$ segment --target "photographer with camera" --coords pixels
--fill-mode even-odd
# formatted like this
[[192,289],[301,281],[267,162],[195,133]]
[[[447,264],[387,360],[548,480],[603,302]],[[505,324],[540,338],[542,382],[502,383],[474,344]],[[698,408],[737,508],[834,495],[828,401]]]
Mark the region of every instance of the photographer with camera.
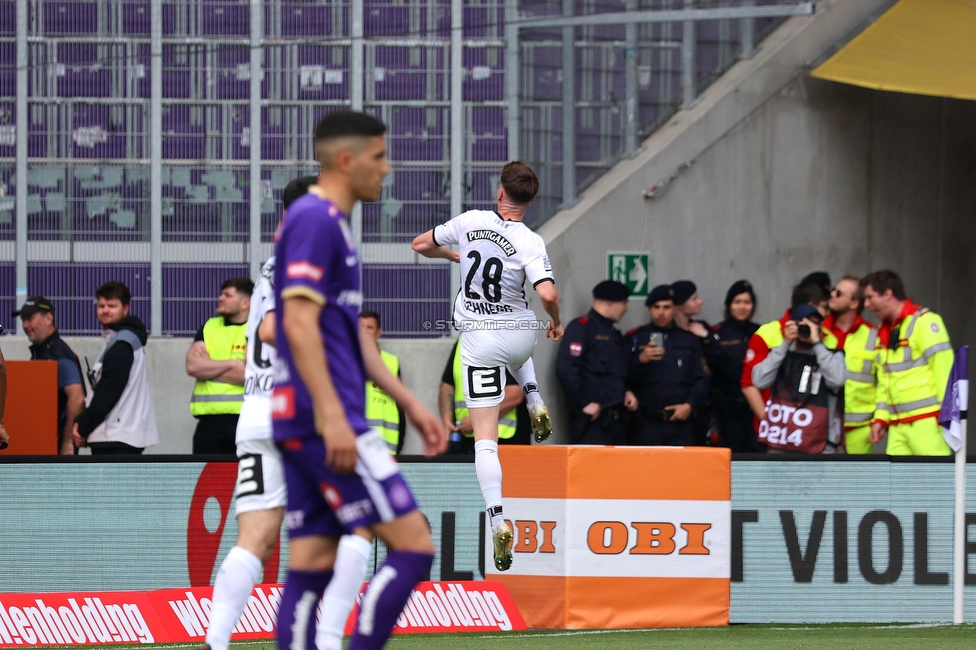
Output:
[[759,439],[772,450],[812,453],[837,453],[843,450],[843,405],[838,399],[846,378],[846,367],[843,351],[831,350],[823,343],[821,331],[823,317],[816,307],[810,304],[801,304],[790,311],[790,318],[785,324],[782,343],[769,351],[769,355],[752,369],[752,383],[758,390],[771,389],[759,427]]
[[659,285],[650,292],[646,302],[650,317],[650,323],[627,333],[627,341],[631,349],[628,371],[628,384],[636,395],[639,405],[640,416],[632,436],[632,444],[686,446],[696,444],[692,415],[702,406],[710,391],[710,382],[700,339],[694,334],[675,325],[673,289],[668,285]]

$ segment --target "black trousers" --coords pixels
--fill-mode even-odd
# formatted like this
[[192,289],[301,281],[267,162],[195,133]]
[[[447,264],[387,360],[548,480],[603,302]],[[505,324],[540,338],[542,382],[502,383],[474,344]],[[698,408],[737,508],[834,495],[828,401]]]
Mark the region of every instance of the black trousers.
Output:
[[109,455],[138,455],[143,453],[144,449],[136,447],[120,442],[95,442],[89,444],[92,455],[106,456]]
[[691,420],[677,421],[652,420],[642,416],[638,421],[632,437],[632,444],[642,446],[691,446],[696,444],[694,424]]
[[573,416],[570,423],[571,438],[570,442],[577,444],[598,445],[628,445],[628,434],[625,422],[618,417],[608,417],[606,413],[602,414],[600,418],[594,421],[586,414],[580,413]]
[[727,412],[719,412],[717,419],[721,446],[730,448],[733,453],[761,453],[765,451],[758,441],[753,422],[753,416],[751,410],[733,409]]
[[199,416],[193,439],[193,454],[225,454],[236,455],[236,430],[239,414],[227,414],[225,415],[215,415]]

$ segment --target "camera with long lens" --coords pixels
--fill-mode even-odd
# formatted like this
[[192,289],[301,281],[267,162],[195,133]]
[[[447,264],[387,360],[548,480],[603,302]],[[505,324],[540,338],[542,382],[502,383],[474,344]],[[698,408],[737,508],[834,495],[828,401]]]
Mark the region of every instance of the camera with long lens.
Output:
[[801,338],[809,338],[811,335],[811,329],[809,325],[805,324],[799,324],[797,328],[798,336]]

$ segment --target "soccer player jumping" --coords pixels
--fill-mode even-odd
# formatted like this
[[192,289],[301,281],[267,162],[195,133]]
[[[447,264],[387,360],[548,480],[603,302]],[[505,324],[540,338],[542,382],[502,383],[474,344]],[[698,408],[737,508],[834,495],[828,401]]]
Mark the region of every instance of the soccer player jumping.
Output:
[[538,191],[540,182],[531,167],[521,162],[510,162],[503,168],[497,196],[497,211],[470,210],[415,238],[412,249],[426,257],[456,260],[458,255],[444,246],[459,243],[462,284],[455,301],[454,326],[464,332],[460,342],[464,399],[469,411],[475,439],[475,466],[492,529],[495,567],[500,571],[509,570],[512,562],[512,529],[505,521],[502,510],[502,469],[497,455],[499,406],[503,398],[506,366],[523,388],[536,441],[541,442],[552,433],[549,413],[539,394],[531,356],[535,347],[538,322],[526,299],[524,285],[527,279],[536,290],[550,319],[547,325],[547,337],[557,342],[563,334],[559,311],[559,299],[544,241],[522,223],[526,210]]
[[423,438],[428,456],[444,452],[448,439],[440,421],[384,365],[374,341],[360,342],[359,313],[362,301],[359,260],[347,219],[356,201],[379,199],[382,180],[389,171],[382,122],[364,113],[341,111],[326,115],[315,128],[314,147],[321,171],[317,184],[292,205],[280,227],[276,245],[275,298],[281,314],[276,323],[277,361],[272,407],[274,438],[281,452],[287,488],[286,522],[290,537],[288,573],[277,620],[278,649],[314,648],[316,606],[332,577],[339,536],[362,526],[384,539],[390,551],[365,594],[354,635],[348,647],[353,650],[382,648],[412,589],[429,570],[435,553],[428,526],[379,432],[368,428],[365,416],[365,382],[367,377],[397,401]]

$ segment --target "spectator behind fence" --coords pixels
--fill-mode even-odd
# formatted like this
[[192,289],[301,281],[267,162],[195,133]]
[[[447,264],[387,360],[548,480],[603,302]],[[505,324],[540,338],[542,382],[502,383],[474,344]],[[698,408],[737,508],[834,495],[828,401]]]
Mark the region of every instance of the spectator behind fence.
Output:
[[[768,391],[761,391],[752,384],[752,371],[756,364],[765,359],[770,350],[778,346],[783,340],[783,334],[786,324],[790,319],[790,313],[793,308],[803,304],[810,304],[816,307],[819,313],[824,317],[828,314],[828,292],[822,287],[822,278],[816,278],[823,272],[816,272],[794,287],[791,296],[791,305],[782,318],[766,323],[758,328],[750,339],[743,363],[743,372],[740,380],[743,393],[754,415],[754,425],[758,431],[759,422],[763,419]],[[821,337],[828,348],[836,349],[836,340],[831,332],[822,332]],[[813,281],[808,279],[814,275]]]
[[709,379],[700,341],[697,336],[676,326],[674,322],[673,289],[668,285],[659,285],[650,292],[646,301],[650,318],[649,324],[626,333],[630,348],[628,382],[639,402],[639,416],[632,440],[633,444],[685,446],[705,443],[696,440],[693,417],[697,409],[701,407],[709,392]]
[[[450,435],[447,455],[475,455],[473,429],[463,396],[462,383],[463,379],[459,341],[460,337],[454,346],[442,373],[438,402],[441,418]],[[499,407],[499,444],[530,444],[531,426],[523,392],[514,376],[506,370],[506,381],[503,400]]]
[[254,284],[248,277],[228,279],[222,284],[215,316],[207,320],[197,332],[185,360],[186,373],[197,380],[190,403],[191,414],[198,419],[193,441],[193,454],[236,454],[235,436],[240,410],[244,399],[246,336],[246,326]]
[[581,444],[600,444],[623,445],[628,443],[626,422],[637,408],[636,396],[626,388],[628,352],[623,336],[614,326],[627,311],[630,289],[621,283],[607,280],[596,285],[593,290],[593,306],[587,314],[576,319],[567,326],[559,348],[556,364],[557,377],[566,395],[571,414],[569,426],[569,442]]
[[[406,423],[403,410],[394,400],[373,381],[366,380],[366,416],[368,425],[380,433],[391,453],[395,455],[400,453],[404,442]],[[359,313],[360,333],[364,340],[372,340],[377,342],[382,335],[380,316],[376,311],[364,310]],[[401,377],[400,358],[380,348],[381,359],[391,374],[399,378]]]
[[[677,327],[697,337],[700,341],[704,358],[708,365],[708,372],[713,374],[718,366],[726,366],[729,362],[728,356],[723,350],[715,333],[706,321],[693,318],[701,313],[703,302],[698,293],[696,285],[691,280],[680,280],[671,285],[674,301],[674,322]],[[694,445],[705,445],[716,409],[712,389],[691,416]]]
[[874,312],[880,321],[877,348],[878,377],[877,406],[871,432],[872,444],[888,434],[887,455],[951,455],[951,449],[944,439],[938,419],[954,358],[954,354],[947,330],[939,315],[915,304],[905,293],[904,285],[898,275],[888,269],[869,274],[862,281],[865,306]]
[[752,413],[741,387],[743,362],[751,337],[759,327],[751,320],[756,308],[756,298],[751,284],[746,280],[739,280],[728,289],[725,299],[724,321],[714,329],[725,356],[725,364],[712,364],[713,395],[715,403],[716,420],[720,445],[731,449],[732,453],[757,453],[763,451],[756,438]]
[[145,347],[148,336],[145,326],[139,318],[129,315],[131,295],[128,288],[120,281],[110,281],[99,287],[95,293],[97,300],[97,319],[102,326],[105,345],[89,374],[89,379],[93,384],[86,408],[76,419],[73,431],[74,444],[80,447],[89,446],[93,455],[141,454],[145,448],[159,443],[156,419],[149,386]]
[[755,366],[752,373],[753,385],[760,389],[770,389],[765,415],[759,426],[759,437],[772,450],[791,451],[815,454],[822,453],[836,453],[843,448],[843,427],[842,408],[838,400],[846,378],[846,370],[843,351],[827,349],[820,336],[822,317],[816,307],[804,303],[792,309],[783,333],[784,340],[769,352],[766,358]]
[[875,369],[877,329],[861,318],[864,302],[859,278],[846,274],[831,291],[829,302],[830,312],[823,324],[823,329],[832,333],[837,341],[837,349],[844,351],[847,374],[843,392],[845,447],[847,454],[867,454],[872,452],[870,437],[871,424],[874,419],[877,384]]
[[33,296],[26,299],[19,311],[14,311],[12,315],[21,318],[24,331],[31,343],[30,352],[31,360],[55,360],[57,364],[57,388],[58,396],[57,443],[59,455],[72,455],[76,453],[72,437],[72,433],[75,420],[85,407],[85,398],[87,394],[83,382],[81,365],[76,355],[61,338],[56,328],[55,309],[52,303],[42,296]]

